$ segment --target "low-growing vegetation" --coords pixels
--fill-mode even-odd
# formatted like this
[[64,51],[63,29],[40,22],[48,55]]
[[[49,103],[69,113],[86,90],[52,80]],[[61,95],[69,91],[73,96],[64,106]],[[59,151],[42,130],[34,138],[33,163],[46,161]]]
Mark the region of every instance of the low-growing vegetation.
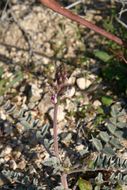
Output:
[[[1,16],[0,31],[1,35],[0,40],[0,189],[3,190],[70,190],[123,190],[127,189],[127,157],[126,153],[127,135],[127,101],[126,97],[127,93],[127,51],[126,47],[127,41],[127,28],[125,19],[126,7],[126,1],[103,2],[63,1],[59,3],[74,12],[67,18],[77,21],[74,14],[78,14],[88,20],[103,28],[103,31],[98,27],[95,29],[91,27],[96,25],[85,26],[95,31],[90,31],[48,9],[44,5],[60,13],[61,7],[54,1],[42,0],[39,2],[33,1],[17,1],[9,0],[0,2],[0,12]],[[103,35],[101,36],[95,33],[96,32]],[[44,3],[42,6],[40,2]]]

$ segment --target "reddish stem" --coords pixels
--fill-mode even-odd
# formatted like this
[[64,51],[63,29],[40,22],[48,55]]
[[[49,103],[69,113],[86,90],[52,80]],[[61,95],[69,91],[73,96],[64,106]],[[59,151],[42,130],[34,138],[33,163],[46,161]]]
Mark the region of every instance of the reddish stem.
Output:
[[54,136],[53,134],[54,138],[54,149],[55,155],[59,160],[59,154],[58,143],[58,139],[57,126],[57,119],[58,107],[58,103],[54,104],[54,111],[53,124],[53,132]]
[[[54,110],[53,125],[53,129],[54,143],[54,150],[55,156],[59,159],[60,159],[59,156],[58,140],[57,125],[57,119],[58,107],[58,103],[55,103],[54,106]],[[64,171],[61,175],[61,182],[65,190],[68,190],[67,178],[67,174],[64,173]]]
[[65,190],[68,190],[67,175],[68,174],[63,173],[61,176],[61,181],[63,186]]
[[78,23],[94,31],[111,40],[115,42],[119,45],[125,47],[127,47],[127,44],[122,40],[118,37],[108,32],[101,28],[90,22],[85,19],[84,19],[68,10],[65,8],[60,6],[59,3],[58,3],[54,0],[40,0],[40,2],[49,8],[58,13]]

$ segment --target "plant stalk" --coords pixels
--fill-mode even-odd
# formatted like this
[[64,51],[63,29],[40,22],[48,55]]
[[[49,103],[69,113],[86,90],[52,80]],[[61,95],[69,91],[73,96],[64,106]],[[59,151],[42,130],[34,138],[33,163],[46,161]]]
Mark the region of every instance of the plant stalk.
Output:
[[59,154],[58,143],[58,139],[57,126],[57,119],[58,107],[58,103],[55,103],[54,106],[54,112],[53,123],[53,127],[54,141],[54,151],[55,155],[59,160]]
[[[57,120],[58,108],[58,103],[55,103],[54,106],[54,110],[53,125],[53,130],[54,144],[54,152],[56,157],[60,160],[59,155],[58,140],[57,124]],[[68,190],[67,176],[68,175],[63,172],[61,175],[61,182],[65,190]]]

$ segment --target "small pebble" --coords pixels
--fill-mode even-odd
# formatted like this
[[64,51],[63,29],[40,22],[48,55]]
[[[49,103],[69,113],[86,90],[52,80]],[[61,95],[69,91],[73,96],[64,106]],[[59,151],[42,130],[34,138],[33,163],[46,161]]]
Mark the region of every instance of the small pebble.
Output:
[[78,78],[76,82],[78,87],[80,90],[84,90],[90,86],[92,82],[88,79],[86,79],[82,77],[83,78]]

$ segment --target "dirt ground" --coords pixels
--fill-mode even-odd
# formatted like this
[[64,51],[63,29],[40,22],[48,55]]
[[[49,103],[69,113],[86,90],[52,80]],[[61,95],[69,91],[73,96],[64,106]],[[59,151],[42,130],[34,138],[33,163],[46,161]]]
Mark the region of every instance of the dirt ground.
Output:
[[[94,57],[89,59],[85,58],[84,53],[87,49],[93,51],[101,40],[99,36],[92,31],[86,29],[48,9],[38,2],[32,1],[21,1],[11,0],[9,4],[1,4],[0,33],[0,76],[1,80],[0,85],[0,105],[0,170],[0,189],[14,189],[18,190],[23,189],[36,189],[51,190],[61,183],[58,175],[51,174],[52,170],[45,167],[44,163],[46,159],[50,157],[53,152],[52,138],[53,132],[52,128],[53,110],[53,105],[51,101],[51,96],[53,92],[53,87],[56,65],[65,64],[68,72],[68,80],[71,84],[66,93],[67,99],[59,106],[58,123],[59,128],[58,131],[60,140],[61,138],[60,149],[61,160],[62,158],[68,166],[76,165],[80,166],[81,162],[83,163],[83,157],[79,158],[78,151],[82,151],[85,147],[84,141],[80,138],[84,136],[79,128],[77,129],[78,125],[77,122],[84,122],[84,118],[79,116],[75,116],[80,106],[92,104],[92,111],[85,114],[85,122],[92,128],[92,121],[96,115],[95,111],[101,104],[95,92],[95,99],[90,94],[97,89],[101,94],[102,88],[101,80],[98,77],[99,67]],[[101,1],[97,3],[91,0],[81,5],[75,11],[83,17],[95,23],[101,24],[103,19],[107,17],[109,7],[111,6],[110,1]],[[76,183],[73,175],[69,182],[71,187]],[[45,137],[41,134],[46,130]],[[84,93],[89,87],[89,93]],[[66,0],[64,6],[69,4]],[[114,6],[114,1],[111,5]]]

